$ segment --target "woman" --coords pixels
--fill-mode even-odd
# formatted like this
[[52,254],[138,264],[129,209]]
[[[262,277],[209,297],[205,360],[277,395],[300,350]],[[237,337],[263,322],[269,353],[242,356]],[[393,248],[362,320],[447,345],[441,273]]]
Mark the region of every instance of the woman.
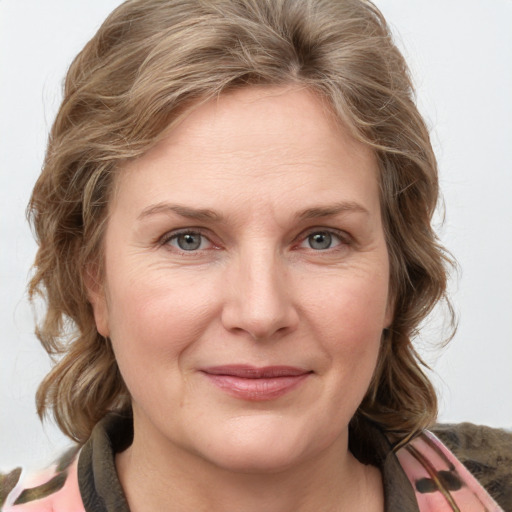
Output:
[[127,2],[114,11],[69,69],[63,102],[51,134],[45,165],[29,206],[40,246],[30,293],[45,296],[49,310],[37,333],[48,352],[64,355],[40,386],[37,399],[41,416],[51,410],[62,430],[82,447],[41,478],[15,486],[6,499],[5,510],[316,510],[501,510],[464,468],[431,434],[422,433],[436,418],[436,395],[411,344],[411,335],[445,293],[447,258],[430,225],[438,194],[436,164],[425,125],[415,106],[406,67],[379,12],[367,2],[226,1],[173,3],[153,0]]

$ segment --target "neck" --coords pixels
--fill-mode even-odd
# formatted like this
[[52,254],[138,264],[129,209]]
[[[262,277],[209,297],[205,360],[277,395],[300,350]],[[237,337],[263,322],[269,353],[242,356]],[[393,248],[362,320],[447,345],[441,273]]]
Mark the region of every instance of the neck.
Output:
[[151,510],[182,512],[196,511],[221,512],[232,510],[243,512],[310,512],[319,510],[330,512],[345,510],[371,512],[383,512],[383,493],[380,472],[376,467],[362,465],[349,451],[346,437],[316,456],[299,462],[287,468],[271,472],[239,472],[219,467],[196,455],[171,445],[162,450],[162,446],[148,442],[148,435],[141,439],[135,435],[133,444],[116,458],[117,470],[132,512],[145,512]]

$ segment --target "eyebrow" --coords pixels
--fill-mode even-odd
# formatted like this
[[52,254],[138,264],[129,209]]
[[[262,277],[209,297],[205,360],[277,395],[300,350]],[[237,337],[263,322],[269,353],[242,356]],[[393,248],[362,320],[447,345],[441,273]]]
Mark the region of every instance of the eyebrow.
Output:
[[[222,214],[211,209],[195,208],[177,204],[172,204],[163,202],[147,207],[138,215],[138,219],[140,220],[153,215],[160,214],[176,214],[182,217],[199,221],[208,221],[223,222],[224,218]],[[336,216],[344,212],[351,213],[363,213],[369,215],[369,211],[360,204],[355,202],[348,201],[337,203],[332,205],[312,207],[299,212],[295,216],[296,219],[303,220]]]
[[348,201],[346,202],[340,202],[332,205],[315,207],[309,208],[301,212],[297,213],[296,217],[302,220],[319,218],[335,216],[342,213],[363,213],[369,216],[369,211],[360,204],[352,201]]
[[194,220],[203,221],[215,221],[219,222],[223,220],[222,215],[210,209],[194,208],[181,205],[165,203],[158,203],[158,204],[147,207],[138,215],[138,220],[157,214],[168,214],[172,213],[177,214],[180,216]]

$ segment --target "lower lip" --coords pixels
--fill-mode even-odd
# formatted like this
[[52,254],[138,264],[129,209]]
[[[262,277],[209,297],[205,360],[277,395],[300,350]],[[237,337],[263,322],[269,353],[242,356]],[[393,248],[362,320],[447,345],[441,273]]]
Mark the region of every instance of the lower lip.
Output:
[[205,373],[206,377],[216,386],[231,396],[248,401],[266,401],[278,398],[290,392],[299,386],[311,374],[309,373],[293,376],[285,376],[266,378],[245,378],[227,375],[218,375]]

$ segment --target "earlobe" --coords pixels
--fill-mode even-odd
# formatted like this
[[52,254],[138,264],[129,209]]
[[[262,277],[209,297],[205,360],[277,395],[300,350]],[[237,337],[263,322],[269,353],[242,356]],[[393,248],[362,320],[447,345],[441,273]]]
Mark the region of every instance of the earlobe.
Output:
[[108,307],[106,297],[105,285],[100,282],[98,270],[95,266],[89,265],[86,269],[84,275],[84,281],[87,292],[87,296],[93,310],[97,331],[106,338],[110,335],[108,316]]

